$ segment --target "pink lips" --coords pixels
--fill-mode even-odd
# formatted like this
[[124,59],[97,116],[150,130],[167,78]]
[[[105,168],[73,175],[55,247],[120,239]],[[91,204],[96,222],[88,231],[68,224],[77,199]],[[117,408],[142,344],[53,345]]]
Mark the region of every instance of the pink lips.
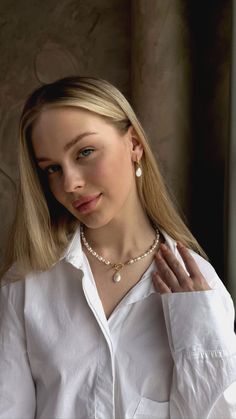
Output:
[[101,195],[100,192],[99,194],[81,197],[77,200],[76,200],[72,203],[73,207],[79,211],[80,212],[85,212],[94,208],[96,205]]

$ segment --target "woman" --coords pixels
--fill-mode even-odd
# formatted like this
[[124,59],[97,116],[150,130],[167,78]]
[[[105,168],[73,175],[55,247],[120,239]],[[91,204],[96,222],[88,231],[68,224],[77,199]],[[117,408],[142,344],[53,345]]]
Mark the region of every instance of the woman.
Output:
[[8,252],[7,271],[2,279],[1,294],[0,351],[0,418],[124,419],[129,418],[234,418],[236,406],[236,392],[230,401],[236,379],[236,339],[233,331],[234,311],[231,298],[198,244],[178,215],[167,195],[162,179],[142,128],[129,104],[117,89],[105,81],[93,78],[73,77],[40,87],[27,100],[20,122],[20,195],[16,218]]

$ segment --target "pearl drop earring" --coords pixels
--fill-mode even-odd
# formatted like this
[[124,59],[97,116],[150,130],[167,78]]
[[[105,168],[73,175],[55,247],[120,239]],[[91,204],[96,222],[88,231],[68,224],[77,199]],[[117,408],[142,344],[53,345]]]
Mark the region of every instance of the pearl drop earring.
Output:
[[137,167],[136,170],[135,175],[136,173],[136,177],[141,177],[142,175],[142,170],[140,165],[139,162],[136,162]]

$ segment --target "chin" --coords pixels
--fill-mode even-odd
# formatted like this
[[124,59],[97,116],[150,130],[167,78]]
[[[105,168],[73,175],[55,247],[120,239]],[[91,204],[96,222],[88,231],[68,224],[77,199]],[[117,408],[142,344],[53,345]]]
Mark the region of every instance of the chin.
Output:
[[101,217],[90,214],[92,215],[90,217],[89,215],[82,220],[83,219],[78,220],[86,227],[90,229],[98,229],[102,228],[106,226],[111,222],[113,218],[105,217]]

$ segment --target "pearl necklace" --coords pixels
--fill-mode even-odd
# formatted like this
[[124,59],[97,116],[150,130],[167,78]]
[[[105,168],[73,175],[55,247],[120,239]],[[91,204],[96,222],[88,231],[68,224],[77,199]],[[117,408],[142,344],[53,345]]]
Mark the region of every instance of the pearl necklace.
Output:
[[156,236],[154,241],[152,245],[146,252],[135,258],[133,258],[124,263],[113,263],[102,257],[102,256],[98,255],[96,251],[92,249],[92,248],[88,243],[85,237],[82,223],[80,229],[81,233],[81,238],[84,245],[89,252],[101,262],[107,265],[108,266],[112,266],[112,268],[116,271],[114,275],[113,276],[113,280],[116,284],[117,283],[122,279],[121,275],[119,271],[126,265],[130,265],[144,258],[154,251],[158,245],[160,236],[158,229],[154,229],[156,230]]

